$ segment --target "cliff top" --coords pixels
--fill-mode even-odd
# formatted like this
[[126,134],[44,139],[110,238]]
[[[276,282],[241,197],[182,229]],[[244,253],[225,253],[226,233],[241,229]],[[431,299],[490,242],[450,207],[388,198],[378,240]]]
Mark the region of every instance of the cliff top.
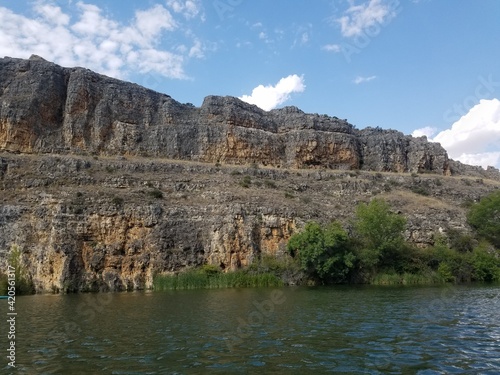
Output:
[[253,163],[282,168],[358,169],[376,171],[452,174],[461,174],[500,179],[500,172],[494,168],[485,170],[450,160],[446,152],[439,144],[430,142],[424,137],[415,138],[397,131],[378,128],[357,129],[345,120],[332,116],[306,113],[292,106],[266,111],[233,97],[207,96],[200,107],[180,103],[169,96],[138,85],[105,76],[80,67],[65,68],[34,55],[29,60],[7,57],[0,59],[0,97],[2,101],[0,112],[0,151],[13,151],[25,153],[57,153],[64,154],[129,155],[230,164],[249,164]]

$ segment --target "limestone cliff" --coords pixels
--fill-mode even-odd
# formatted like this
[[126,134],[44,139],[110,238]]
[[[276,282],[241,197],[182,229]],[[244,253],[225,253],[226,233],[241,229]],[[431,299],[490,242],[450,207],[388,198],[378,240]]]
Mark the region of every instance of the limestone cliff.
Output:
[[201,107],[178,103],[168,96],[128,83],[106,77],[81,68],[63,68],[37,57],[28,60],[0,58],[0,265],[4,270],[11,246],[18,246],[22,254],[22,263],[38,292],[100,290],[130,290],[150,287],[154,273],[175,272],[187,267],[210,263],[227,270],[245,267],[263,254],[284,255],[287,240],[309,220],[325,222],[338,218],[347,228],[356,204],[377,195],[387,199],[393,208],[408,217],[407,238],[420,245],[432,243],[434,234],[456,229],[468,232],[464,205],[500,187],[497,169],[485,171],[449,160],[441,145],[393,131],[370,129],[358,130],[342,119],[305,113],[292,106],[267,112],[232,97],[207,97]]
[[357,130],[346,121],[324,115],[307,114],[292,106],[267,112],[232,97],[207,97],[200,108],[178,102],[170,97],[133,84],[103,76],[82,68],[64,68],[36,57],[27,60],[8,58],[0,59],[0,150],[34,153],[88,153],[100,155],[128,155],[238,164],[255,163],[276,167],[347,169],[361,169],[377,171],[451,173],[447,152],[438,145],[397,132],[374,129]]

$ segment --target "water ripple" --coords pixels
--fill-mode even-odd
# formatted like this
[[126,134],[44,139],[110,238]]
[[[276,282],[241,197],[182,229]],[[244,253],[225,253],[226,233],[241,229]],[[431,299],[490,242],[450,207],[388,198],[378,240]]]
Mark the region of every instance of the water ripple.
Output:
[[17,307],[23,312],[24,320],[19,325],[18,363],[22,369],[19,373],[56,374],[83,374],[87,373],[138,374],[264,373],[275,374],[291,373],[310,374],[322,373],[409,374],[429,375],[438,374],[500,374],[500,310],[499,287],[417,288],[371,288],[282,288],[284,303],[274,305],[272,314],[259,312],[255,304],[270,300],[271,290],[261,289],[151,293],[126,293],[112,295],[112,301],[91,315],[87,309],[85,316],[79,316],[80,305],[95,306],[96,296],[31,296],[20,298]]

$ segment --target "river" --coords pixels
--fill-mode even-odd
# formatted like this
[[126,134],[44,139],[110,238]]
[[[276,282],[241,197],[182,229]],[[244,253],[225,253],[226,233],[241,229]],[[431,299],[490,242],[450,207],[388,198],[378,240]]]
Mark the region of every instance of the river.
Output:
[[2,357],[0,361],[0,372],[6,374],[286,374],[500,374],[500,287],[489,286],[400,287],[291,287],[271,289],[238,289],[98,294],[21,296],[16,299],[15,348],[15,370],[8,366],[8,345],[7,300],[0,300]]

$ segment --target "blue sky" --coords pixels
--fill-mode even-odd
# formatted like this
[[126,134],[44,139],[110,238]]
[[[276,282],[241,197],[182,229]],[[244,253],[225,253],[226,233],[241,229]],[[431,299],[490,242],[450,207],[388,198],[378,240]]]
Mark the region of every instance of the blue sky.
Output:
[[181,102],[189,102],[199,106],[207,95],[229,95],[239,97],[265,109],[294,105],[306,112],[325,114],[347,119],[359,128],[374,126],[397,129],[407,134],[425,135],[443,145],[452,157],[472,164],[500,166],[500,0],[206,0],[38,1],[0,0],[0,56],[28,57],[33,53],[64,66],[83,66],[98,72],[137,83],[167,94]]

